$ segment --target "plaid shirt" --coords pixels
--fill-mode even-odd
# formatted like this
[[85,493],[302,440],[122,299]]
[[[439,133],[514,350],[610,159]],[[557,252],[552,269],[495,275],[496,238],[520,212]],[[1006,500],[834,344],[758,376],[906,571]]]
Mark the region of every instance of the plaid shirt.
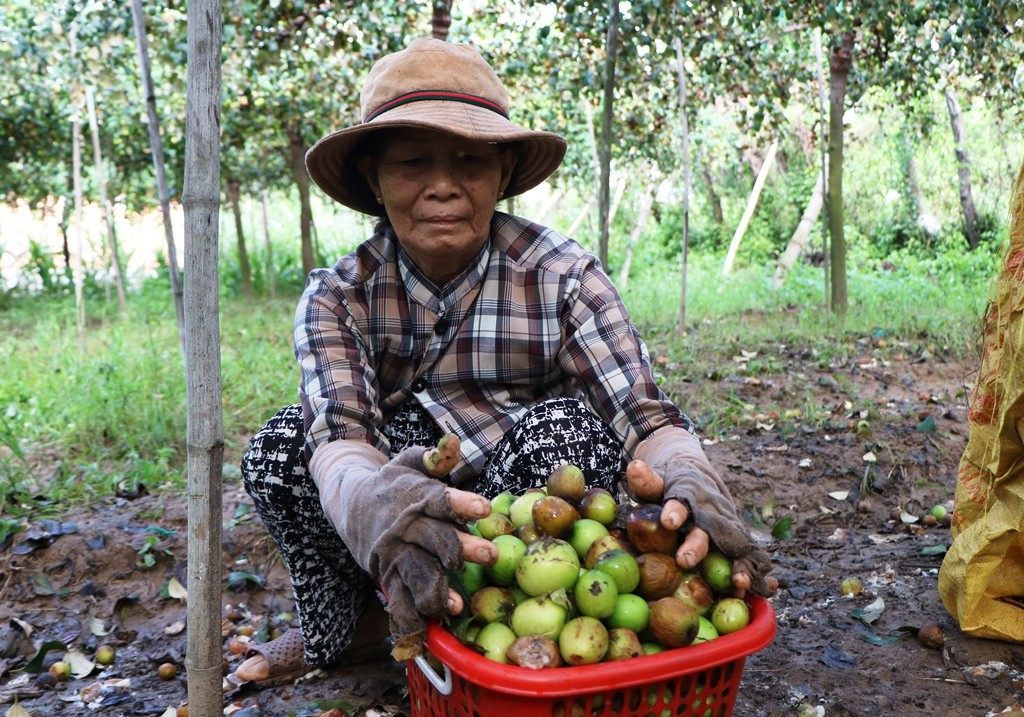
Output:
[[385,222],[373,236],[331,268],[312,271],[295,316],[295,344],[302,372],[300,394],[304,414],[307,459],[318,444],[338,439],[364,440],[388,455],[389,445],[379,428],[413,395],[443,429],[460,436],[463,457],[450,476],[457,486],[481,473],[488,455],[504,435],[533,404],[554,397],[582,398],[621,440],[627,455],[655,429],[671,424],[693,430],[690,421],[656,386],[645,347],[615,288],[594,257],[574,241],[544,227],[507,214],[494,213],[490,238],[473,265],[439,290],[412,263]]

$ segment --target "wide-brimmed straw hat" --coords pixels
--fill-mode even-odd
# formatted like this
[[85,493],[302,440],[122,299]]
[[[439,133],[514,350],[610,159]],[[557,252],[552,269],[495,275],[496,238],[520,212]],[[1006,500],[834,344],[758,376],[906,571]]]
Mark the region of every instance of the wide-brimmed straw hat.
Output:
[[375,215],[382,210],[355,162],[354,151],[371,133],[384,128],[425,128],[476,141],[491,143],[516,143],[518,157],[511,181],[502,194],[506,198],[520,194],[540,184],[560,165],[566,150],[566,140],[556,133],[525,129],[509,120],[509,100],[503,84],[481,55],[472,46],[425,38],[415,40],[405,49],[383,57],[373,65],[361,90],[361,123],[329,134],[317,142],[306,154],[306,166],[313,181],[328,195],[342,204],[363,213]]

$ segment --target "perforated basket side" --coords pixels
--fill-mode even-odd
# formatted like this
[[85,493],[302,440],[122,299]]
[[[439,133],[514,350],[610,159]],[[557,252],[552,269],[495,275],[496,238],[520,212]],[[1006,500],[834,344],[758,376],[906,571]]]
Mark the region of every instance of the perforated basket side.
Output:
[[584,666],[534,670],[493,662],[472,651],[442,627],[432,624],[425,641],[435,667],[451,678],[451,691],[446,696],[437,690],[414,663],[409,663],[408,671],[412,717],[600,717],[730,717],[737,696],[745,657],[767,646],[775,636],[775,617],[769,603],[761,597],[748,598],[752,622],[744,629],[706,643],[622,661]]

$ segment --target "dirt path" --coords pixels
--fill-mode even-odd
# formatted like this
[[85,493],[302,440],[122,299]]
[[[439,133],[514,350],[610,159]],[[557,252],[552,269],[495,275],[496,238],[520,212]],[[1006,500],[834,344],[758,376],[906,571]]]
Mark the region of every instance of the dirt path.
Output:
[[[983,717],[1024,701],[1024,646],[974,639],[962,634],[939,603],[935,581],[949,529],[906,521],[952,499],[957,465],[967,438],[965,384],[971,377],[967,366],[931,357],[881,359],[867,355],[840,367],[819,368],[810,356],[788,356],[780,373],[747,378],[741,373],[715,382],[715,390],[738,406],[734,429],[705,447],[713,463],[728,479],[737,501],[773,555],[781,588],[772,602],[779,628],[773,644],[747,660],[734,713],[739,716],[828,715],[890,716],[911,714]],[[64,517],[62,523],[34,521],[0,547],[0,705],[17,701],[32,715],[164,715],[184,702],[185,609],[174,582],[185,583],[186,505],[183,495],[142,495],[114,499]],[[225,653],[231,666],[240,659],[231,649],[239,634],[254,630],[257,641],[289,623],[291,604],[286,573],[234,476],[228,476],[225,491],[224,571],[230,588],[225,593]],[[409,706],[402,669],[388,661],[313,676],[298,684],[228,695],[226,715],[319,715],[333,706],[354,715],[408,714]],[[114,665],[48,688],[20,669],[48,641],[59,641],[91,660],[96,646],[107,643],[118,649]],[[934,621],[946,638],[942,649],[927,649],[913,636],[916,628]],[[839,584],[846,577],[857,577],[865,589],[859,596],[842,597]],[[168,682],[157,677],[158,664],[176,663],[179,675]],[[54,647],[43,664],[59,659],[65,648]]]

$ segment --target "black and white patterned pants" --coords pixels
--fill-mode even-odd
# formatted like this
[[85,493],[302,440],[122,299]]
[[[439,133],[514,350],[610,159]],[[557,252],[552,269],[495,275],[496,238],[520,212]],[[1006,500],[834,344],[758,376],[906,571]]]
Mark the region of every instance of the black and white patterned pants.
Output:
[[[328,666],[336,661],[355,636],[357,622],[369,600],[376,599],[376,586],[368,574],[359,567],[325,515],[304,458],[304,431],[300,405],[284,407],[253,437],[241,463],[245,488],[254,500],[256,510],[284,556],[291,578],[298,616],[302,628],[306,662],[313,666]],[[550,472],[568,462],[582,468],[588,486],[601,486],[613,492],[622,470],[622,446],[609,429],[581,402],[574,399],[552,399],[536,405],[511,429],[489,457],[482,476],[470,488],[490,499],[505,490],[516,494],[544,484]],[[433,446],[445,433],[413,399],[382,428],[391,443],[392,457],[410,445]]]

